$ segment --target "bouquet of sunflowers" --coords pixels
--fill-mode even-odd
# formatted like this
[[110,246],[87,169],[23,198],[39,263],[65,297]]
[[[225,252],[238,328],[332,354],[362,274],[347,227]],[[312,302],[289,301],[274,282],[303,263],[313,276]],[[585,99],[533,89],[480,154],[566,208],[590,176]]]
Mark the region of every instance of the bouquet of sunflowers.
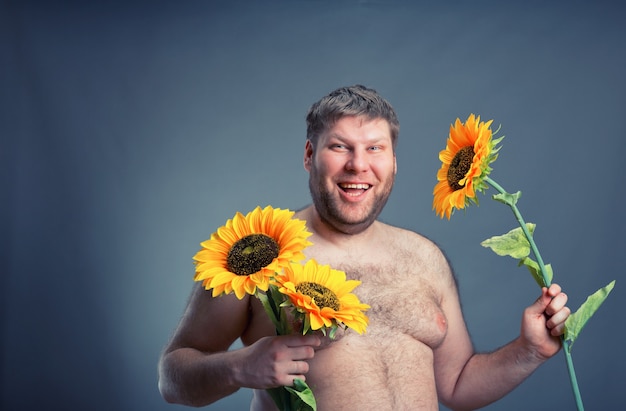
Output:
[[[361,283],[355,280],[346,280],[346,274],[327,265],[321,265],[312,259],[303,264],[299,262],[305,259],[303,250],[311,244],[307,239],[310,235],[304,221],[293,218],[294,212],[268,206],[262,209],[258,207],[244,216],[239,212],[201,244],[201,249],[194,257],[196,269],[195,280],[200,281],[207,290],[212,290],[213,297],[234,293],[238,300],[249,294],[259,299],[276,329],[277,335],[287,335],[295,332],[293,324],[299,324],[303,334],[319,331],[333,339],[338,328],[351,328],[360,334],[365,332],[369,320],[364,313],[370,306],[361,303],[356,295],[350,292]],[[285,386],[267,390],[280,410],[287,411],[316,411],[316,401],[311,389],[303,380],[295,379],[293,387]]]

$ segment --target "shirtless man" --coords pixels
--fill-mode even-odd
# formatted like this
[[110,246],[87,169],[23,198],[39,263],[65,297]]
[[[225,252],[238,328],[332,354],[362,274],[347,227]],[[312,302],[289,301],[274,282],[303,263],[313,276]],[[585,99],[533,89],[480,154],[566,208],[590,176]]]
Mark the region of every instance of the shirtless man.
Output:
[[[397,168],[395,150],[399,127],[393,108],[373,90],[356,86],[338,89],[313,105],[307,117],[307,138],[304,151],[304,167],[310,173],[309,183],[313,204],[298,212],[295,217],[306,221],[313,245],[304,250],[308,257],[347,273],[348,278],[361,280],[362,284],[354,290],[361,301],[372,306],[367,312],[370,322],[364,336],[346,330],[331,342],[314,335],[275,336],[273,326],[256,298],[248,296],[238,301],[233,294],[214,298],[198,283],[180,324],[161,358],[159,388],[166,401],[198,406],[209,404],[246,387],[255,389],[250,410],[276,410],[264,388],[293,384],[293,378],[304,378],[315,393],[319,411],[356,410],[437,410],[439,402],[452,409],[476,409],[499,399],[518,385],[540,365],[559,351],[564,324],[570,312],[566,305],[567,297],[555,283],[523,312],[520,336],[493,353],[475,353],[463,319],[454,277],[444,256],[437,246],[419,234],[385,224],[377,220],[391,192]],[[240,337],[245,347],[235,350],[227,350]]]

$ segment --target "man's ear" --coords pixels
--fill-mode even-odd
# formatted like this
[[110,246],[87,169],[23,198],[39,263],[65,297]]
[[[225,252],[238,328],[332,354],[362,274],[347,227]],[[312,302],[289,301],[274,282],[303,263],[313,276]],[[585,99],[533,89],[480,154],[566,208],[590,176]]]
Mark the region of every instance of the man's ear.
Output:
[[397,173],[397,161],[395,151],[394,153],[394,175],[398,174]]
[[310,140],[307,139],[305,144],[304,153],[303,163],[305,170],[309,172],[311,168],[314,149],[313,145]]

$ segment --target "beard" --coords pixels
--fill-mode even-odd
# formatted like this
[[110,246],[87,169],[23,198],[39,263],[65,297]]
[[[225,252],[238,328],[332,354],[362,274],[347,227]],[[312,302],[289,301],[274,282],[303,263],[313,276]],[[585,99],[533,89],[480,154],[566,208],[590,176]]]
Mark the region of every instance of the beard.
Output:
[[366,204],[352,205],[343,203],[338,196],[334,196],[317,176],[316,170],[312,167],[309,177],[309,187],[313,203],[321,219],[329,226],[340,232],[348,234],[356,234],[362,232],[374,223],[382,211],[391,193],[394,184],[395,174],[383,182],[383,191]]

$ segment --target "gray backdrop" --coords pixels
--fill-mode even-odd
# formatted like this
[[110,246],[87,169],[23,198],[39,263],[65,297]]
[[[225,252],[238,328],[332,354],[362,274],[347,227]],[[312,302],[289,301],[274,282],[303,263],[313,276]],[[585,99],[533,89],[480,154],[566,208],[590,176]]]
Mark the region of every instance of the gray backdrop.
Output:
[[[517,336],[522,309],[537,297],[538,289],[526,270],[478,245],[482,240],[516,227],[510,209],[481,195],[481,204],[442,222],[431,209],[432,189],[450,123],[473,112],[500,125],[506,137],[492,176],[510,191],[524,191],[519,205],[527,220],[537,223],[536,241],[576,309],[589,294],[616,278],[617,287],[573,348],[582,395],[588,410],[614,409],[624,402],[625,358],[623,347],[625,221],[621,213],[625,198],[623,161],[626,150],[625,13],[619,3],[573,1],[561,3],[481,1],[459,2],[287,0],[258,2],[4,2],[0,14],[1,61],[0,164],[2,169],[0,315],[0,407],[4,410],[172,410],[185,408],[165,404],[157,392],[156,360],[183,311],[193,281],[192,259],[201,242],[238,210],[246,212],[258,205],[297,209],[308,203],[307,175],[302,166],[305,112],[313,101],[337,86],[362,83],[377,89],[395,105],[402,123],[398,155],[399,176],[382,220],[424,233],[443,247],[456,270],[468,327],[478,350],[492,350]],[[575,408],[562,353],[488,410],[539,410]],[[246,409],[251,392],[245,390],[207,408],[213,410]]]

